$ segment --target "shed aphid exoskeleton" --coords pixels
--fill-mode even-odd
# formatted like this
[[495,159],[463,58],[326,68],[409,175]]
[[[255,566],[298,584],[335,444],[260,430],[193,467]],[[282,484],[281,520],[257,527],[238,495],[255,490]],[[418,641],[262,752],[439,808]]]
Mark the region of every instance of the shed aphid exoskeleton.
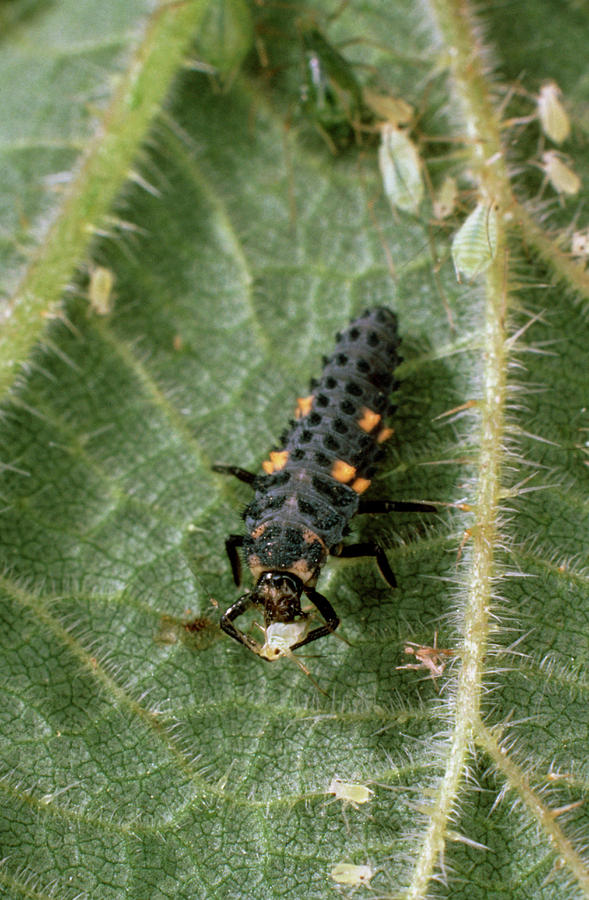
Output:
[[385,193],[392,206],[409,213],[417,214],[424,195],[424,186],[421,169],[422,163],[416,147],[406,131],[393,122],[387,122],[381,125],[381,141],[378,153],[379,164]]
[[571,195],[576,195],[579,191],[581,187],[581,179],[568,164],[564,162],[562,156],[556,151],[545,151],[542,156],[542,162],[541,166],[549,182],[559,195],[566,194]]
[[561,144],[569,137],[571,129],[569,116],[561,100],[562,92],[555,81],[551,80],[544,83],[540,88],[538,95],[533,95],[520,86],[512,86],[504,103],[505,106],[513,94],[519,95],[535,101],[535,111],[527,115],[510,118],[504,122],[504,126],[512,126],[518,124],[527,124],[538,120],[544,136],[555,143]]
[[357,808],[358,806],[370,801],[375,792],[364,784],[353,782],[347,782],[335,776],[329,784],[328,792],[334,795],[334,800],[340,800]]
[[425,669],[429,671],[434,684],[436,684],[436,679],[442,675],[449,660],[456,655],[456,651],[451,649],[437,647],[437,630],[434,635],[434,641],[433,646],[422,645],[409,641],[405,642],[404,653],[413,656],[419,661],[416,663],[409,663],[395,668],[398,670],[414,670]]
[[571,252],[573,256],[580,257],[589,257],[589,229],[585,229],[584,231],[577,231],[573,233],[571,240]]
[[115,277],[112,270],[103,266],[98,265],[90,267],[90,279],[88,287],[88,297],[90,304],[90,310],[96,314],[102,316],[108,315],[113,311],[114,300],[113,289],[115,281]]
[[461,274],[467,279],[474,278],[486,270],[496,256],[498,217],[497,205],[492,201],[480,201],[456,233],[452,242],[452,254],[457,280],[461,282]]
[[537,113],[543,133],[555,143],[560,144],[567,139],[570,133],[570,121],[567,113],[560,99],[562,91],[554,81],[550,81],[541,86],[537,101]]
[[348,886],[358,886],[364,884],[368,884],[374,875],[374,871],[370,865],[357,865],[346,863],[339,863],[332,868],[330,876],[336,883]]
[[453,176],[446,176],[444,180],[434,195],[432,203],[434,216],[437,222],[442,221],[450,216],[455,210],[458,198],[458,188],[456,180]]

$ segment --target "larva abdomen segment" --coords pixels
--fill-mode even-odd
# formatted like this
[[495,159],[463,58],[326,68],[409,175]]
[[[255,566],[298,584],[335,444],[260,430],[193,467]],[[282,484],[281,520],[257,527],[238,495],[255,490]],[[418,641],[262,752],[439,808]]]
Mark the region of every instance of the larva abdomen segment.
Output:
[[394,410],[389,395],[395,387],[394,371],[400,360],[398,355],[399,341],[396,316],[384,307],[365,311],[338,336],[333,353],[326,359],[320,379],[311,383],[311,393],[298,399],[293,424],[283,436],[281,446],[272,451],[262,466],[266,475],[257,479],[255,498],[244,514],[248,534],[252,536],[261,525],[271,523],[276,527],[294,526],[314,533],[328,550],[341,540],[345,526],[358,509],[359,498],[368,488],[384,443],[393,433],[386,420]]
[[[338,461],[344,464],[337,467],[332,477],[346,484],[346,465],[353,467],[359,477],[366,477],[374,462],[379,446],[391,433],[384,423],[393,410],[389,397],[394,386],[394,371],[399,361],[398,354],[399,341],[396,316],[387,309],[379,308],[366,312],[339,335],[334,351],[326,362],[320,379],[313,389],[307,415],[301,415],[288,436],[284,449],[295,454],[298,449],[307,454],[306,443],[319,455],[316,460],[323,468]],[[327,461],[320,456],[322,447],[326,451]]]

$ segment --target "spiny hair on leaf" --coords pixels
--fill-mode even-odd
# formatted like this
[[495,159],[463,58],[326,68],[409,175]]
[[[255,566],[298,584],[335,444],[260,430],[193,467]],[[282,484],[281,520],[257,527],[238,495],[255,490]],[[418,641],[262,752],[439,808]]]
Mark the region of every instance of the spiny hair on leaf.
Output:
[[44,882],[38,872],[31,870],[28,866],[17,865],[12,871],[10,867],[11,857],[6,855],[1,861],[3,878],[12,881],[18,896],[53,898],[57,900],[80,900],[81,895],[79,891],[63,886],[63,878],[54,878],[49,882]]

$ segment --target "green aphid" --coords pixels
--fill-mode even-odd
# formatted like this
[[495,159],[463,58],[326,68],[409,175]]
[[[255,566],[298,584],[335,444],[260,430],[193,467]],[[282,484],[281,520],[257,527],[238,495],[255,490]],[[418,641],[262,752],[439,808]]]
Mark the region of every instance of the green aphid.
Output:
[[375,872],[370,865],[355,865],[342,862],[333,867],[330,873],[331,877],[336,883],[348,886],[368,885]]
[[299,26],[304,56],[304,77],[301,89],[301,104],[305,113],[313,122],[333,152],[346,148],[360,135],[359,126],[372,118],[362,99],[362,90],[354,74],[352,66],[326,39],[313,22],[301,22]]
[[479,202],[456,233],[452,243],[452,255],[458,282],[463,275],[467,280],[475,278],[486,270],[496,256],[497,246],[498,214],[496,204],[485,202]]
[[252,15],[247,0],[217,0],[209,3],[204,14],[200,29],[197,35],[195,45],[198,60],[189,60],[188,67],[207,72],[215,77],[220,87],[224,90],[229,89],[244,60],[254,44],[254,28]]

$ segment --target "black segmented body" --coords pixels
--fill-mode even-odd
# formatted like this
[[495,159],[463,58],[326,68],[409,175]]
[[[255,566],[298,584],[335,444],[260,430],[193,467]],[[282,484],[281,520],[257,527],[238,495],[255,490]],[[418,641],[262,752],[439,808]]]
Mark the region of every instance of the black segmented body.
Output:
[[[357,512],[360,494],[367,488],[382,450],[380,442],[389,435],[382,421],[395,410],[388,398],[395,384],[394,370],[399,361],[398,352],[397,316],[383,307],[367,311],[338,336],[334,352],[326,361],[320,380],[311,382],[312,398],[308,407],[284,434],[275,466],[269,460],[265,465],[276,470],[256,478],[254,499],[244,512],[247,535],[244,541],[245,559],[256,574],[265,569],[293,569],[304,582],[315,577],[328,551],[338,544],[349,521]],[[339,461],[354,469],[354,474],[344,482],[345,466],[338,479],[331,473]],[[308,564],[295,566],[303,559]],[[375,414],[367,417],[366,410]]]
[[[225,543],[236,583],[240,584],[239,548],[243,548],[244,557],[257,583],[254,590],[243,595],[221,617],[221,627],[231,636],[268,661],[336,630],[339,620],[329,601],[314,589],[321,568],[329,554],[348,557],[373,556],[387,582],[394,588],[396,581],[382,548],[372,542],[346,546],[340,544],[349,520],[358,512],[388,512],[394,510],[434,509],[426,504],[359,499],[370,485],[383,444],[393,433],[385,421],[394,410],[389,398],[396,385],[393,373],[400,359],[396,316],[384,307],[366,311],[337,336],[335,350],[325,361],[321,379],[311,382],[311,394],[298,400],[295,418],[262,467],[265,474],[257,476],[236,466],[216,465],[214,470],[233,475],[254,487],[255,496],[244,512],[246,535],[230,535]],[[263,647],[233,624],[252,605],[264,606],[265,640]],[[324,623],[308,632],[309,616],[300,603],[303,592],[323,617]]]

